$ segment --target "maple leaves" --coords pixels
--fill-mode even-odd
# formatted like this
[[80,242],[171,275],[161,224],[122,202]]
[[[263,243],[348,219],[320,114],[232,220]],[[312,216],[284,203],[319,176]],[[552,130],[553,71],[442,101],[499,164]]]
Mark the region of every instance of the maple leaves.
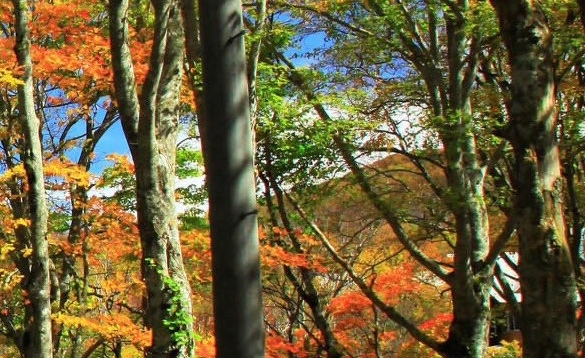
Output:
[[[32,44],[31,48],[36,78],[44,83],[49,88],[57,88],[63,92],[61,96],[50,96],[48,102],[52,106],[67,102],[89,103],[104,95],[112,92],[112,72],[110,63],[109,42],[105,28],[103,3],[96,0],[78,2],[69,0],[55,1],[42,0],[35,3],[34,19],[31,23]],[[0,45],[0,82],[12,85],[17,84],[18,72],[13,51],[14,41],[13,37],[1,37]],[[150,54],[151,40],[145,40],[141,42],[133,42],[131,49],[138,84],[144,81],[148,68],[147,58]],[[7,24],[12,22],[9,9],[6,5],[2,5],[8,9],[1,11]]]
[[[322,258],[315,254],[294,252],[285,248],[280,244],[275,244],[274,240],[279,241],[278,237],[289,235],[286,230],[276,227],[272,229],[272,236],[265,235],[261,229],[261,236],[260,240],[265,244],[261,246],[262,262],[269,267],[274,268],[278,267],[284,263],[290,267],[311,269],[318,273],[324,273],[326,269],[322,262]],[[298,230],[293,233],[303,245],[307,252],[312,252],[311,248],[319,247],[319,242],[309,235],[304,234]]]
[[[374,357],[378,354],[428,354],[429,350],[410,337],[397,325],[386,318],[363,292],[344,279],[344,272],[324,256],[320,243],[313,237],[298,230],[291,234],[302,241],[303,253],[299,253],[291,247],[287,246],[286,239],[291,233],[276,226],[269,235],[265,232],[261,235],[263,262],[265,266],[266,320],[270,329],[267,338],[267,357],[280,357],[291,354],[297,357],[310,357],[322,348],[323,336],[316,326],[311,312],[299,299],[278,273],[282,265],[298,272],[308,269],[324,303],[325,314],[331,322],[335,337],[349,355],[364,357]],[[352,251],[354,247],[346,242],[345,251],[353,265],[356,274],[363,278],[383,301],[406,313],[420,328],[437,337],[445,337],[451,318],[449,301],[447,296],[438,294],[447,287],[437,280],[425,269],[413,263],[405,253],[401,253],[397,245],[376,246],[376,240],[372,240],[360,250]]]
[[[142,350],[150,344],[150,332],[130,319],[127,315],[118,313],[112,313],[110,314],[92,316],[86,315],[82,317],[63,314],[58,314],[53,317],[55,323],[64,325],[69,328],[83,329],[107,341],[129,343],[135,346],[138,350]],[[89,346],[92,344],[86,344]]]

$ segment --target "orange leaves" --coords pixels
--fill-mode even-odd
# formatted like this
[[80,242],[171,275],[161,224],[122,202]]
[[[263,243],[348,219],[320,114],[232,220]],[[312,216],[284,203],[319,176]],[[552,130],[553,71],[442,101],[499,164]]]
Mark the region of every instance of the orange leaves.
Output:
[[393,266],[386,269],[375,278],[374,287],[376,291],[383,297],[384,301],[391,305],[397,304],[400,300],[403,294],[412,293],[416,293],[420,288],[419,284],[415,277],[414,270],[414,265],[410,263],[405,263],[405,264]]
[[86,219],[91,229],[87,244],[89,249],[96,253],[89,258],[96,265],[103,265],[103,260],[121,263],[126,259],[134,259],[140,256],[140,249],[137,243],[138,235],[138,230],[135,223],[135,218],[133,214],[125,211],[118,205],[113,203],[107,203],[97,197],[93,197],[88,201]]
[[63,104],[66,102],[64,98],[56,97],[52,96],[48,96],[46,99],[48,105],[53,106],[58,106]]
[[271,267],[277,267],[283,265],[293,267],[297,267],[310,268],[313,266],[308,259],[308,255],[304,254],[297,254],[289,252],[279,246],[263,246],[261,249],[263,263]]
[[106,187],[116,185],[118,181],[122,178],[126,177],[134,173],[134,165],[128,156],[116,154],[111,154],[106,158],[110,161],[113,162],[113,166],[106,169],[102,176],[97,184],[98,187]]
[[214,358],[215,356],[215,341],[214,336],[208,336],[210,337],[206,337],[196,343],[196,356],[199,358]]
[[9,1],[4,1],[0,2],[0,22],[5,23],[11,23],[14,21],[12,7]]
[[350,291],[343,294],[332,299],[329,308],[332,314],[336,315],[343,314],[361,314],[365,310],[370,309],[372,305],[371,301],[361,292]]
[[14,54],[15,38],[0,38],[0,67],[8,70],[12,70],[15,77],[18,77],[16,62],[15,52]]
[[116,153],[108,155],[107,159],[115,163],[115,166],[116,170],[120,172],[120,174],[125,173],[134,173],[134,166],[129,157],[125,155],[115,154]]
[[[93,0],[80,1],[69,0],[49,1],[36,1],[30,24],[32,38],[31,49],[35,79],[45,86],[52,88],[59,88],[63,93],[61,101],[76,102],[80,104],[93,102],[99,97],[113,92],[112,81],[113,74],[111,65],[110,50],[106,23],[107,18],[104,14],[104,2]],[[152,40],[145,40],[148,36],[143,35],[151,29],[142,29],[139,35],[135,29],[129,28],[130,39],[129,43],[138,89],[145,80],[149,67],[149,62]],[[0,86],[13,86],[18,84],[18,71],[14,49],[14,38],[0,38]],[[0,2],[0,20],[8,25],[14,22],[11,5],[7,2]],[[193,96],[189,94],[182,98],[193,106]]]
[[152,39],[144,42],[138,41],[132,41],[130,49],[133,61],[135,75],[136,77],[136,82],[139,86],[145,81],[149,66],[150,49],[152,48]]
[[151,341],[151,332],[134,322],[126,315],[117,313],[109,314],[92,317],[81,317],[63,314],[58,314],[53,317],[56,323],[62,324],[68,327],[82,328],[99,336],[108,341],[115,342],[121,341],[130,343],[141,349],[149,346]]
[[310,269],[321,273],[327,271],[326,267],[321,263],[321,258],[310,253],[310,248],[319,243],[311,236],[298,231],[292,233],[303,246],[306,253],[297,253],[291,250],[286,250],[283,240],[285,236],[289,235],[287,231],[281,228],[276,227],[272,229],[274,238],[271,243],[264,232],[260,232],[262,263],[272,268],[284,265],[291,267],[304,268]]
[[205,232],[200,232],[193,230],[193,231],[182,233],[181,237],[182,245],[182,250],[186,265],[189,269],[192,282],[196,284],[207,284],[211,282],[211,259],[210,240],[209,233]]
[[[266,358],[275,358],[286,357],[292,354],[299,358],[303,358],[308,356],[306,351],[304,349],[303,344],[304,340],[303,337],[296,337],[301,339],[296,343],[291,343],[286,340],[282,337],[274,334],[269,334],[266,338]],[[304,335],[305,332],[301,330],[297,330],[296,335]]]
[[[31,24],[32,43],[31,48],[34,66],[35,77],[62,89],[69,98],[91,97],[95,95],[95,91],[109,91],[111,72],[109,64],[109,48],[107,38],[103,30],[99,28],[97,23],[102,7],[98,2],[91,1],[77,2],[69,0],[61,1],[37,1],[32,15]],[[13,49],[13,39],[3,39],[0,43],[0,68],[15,69],[16,60]],[[8,15],[12,12],[9,8]],[[14,21],[10,17],[9,22]]]
[[453,318],[452,313],[439,313],[434,317],[424,322],[419,327],[424,330],[440,331],[444,331],[447,325],[449,325]]

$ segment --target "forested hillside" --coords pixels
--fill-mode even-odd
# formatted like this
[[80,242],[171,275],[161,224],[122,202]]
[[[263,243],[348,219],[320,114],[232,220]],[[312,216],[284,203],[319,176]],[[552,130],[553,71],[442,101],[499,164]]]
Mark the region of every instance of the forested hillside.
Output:
[[[13,0],[0,3],[0,357],[216,357],[220,358],[403,357],[585,357],[584,275],[585,135],[585,3],[580,0],[258,0],[250,2],[231,0]],[[500,341],[510,333],[521,341]]]

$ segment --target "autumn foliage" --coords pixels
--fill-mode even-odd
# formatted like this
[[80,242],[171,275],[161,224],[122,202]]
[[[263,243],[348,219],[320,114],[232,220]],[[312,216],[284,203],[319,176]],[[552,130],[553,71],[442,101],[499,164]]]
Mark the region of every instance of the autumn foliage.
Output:
[[[494,14],[487,2],[471,1],[465,12],[446,0],[441,14],[433,1],[262,1],[246,4],[245,31],[252,79],[253,49],[258,43],[262,50],[256,58],[258,69],[251,92],[259,97],[252,107],[256,137],[256,169],[267,358],[362,357],[435,357],[454,327],[453,291],[458,263],[470,271],[469,282],[484,278],[484,254],[518,250],[514,227],[514,154],[505,138],[510,82],[504,47],[498,40]],[[142,357],[148,350],[153,336],[145,321],[145,286],[136,211],[135,168],[127,149],[114,92],[106,0],[36,0],[30,24],[36,114],[41,121],[45,183],[50,212],[47,238],[50,252],[52,329],[55,357]],[[9,0],[0,3],[0,357],[22,356],[26,329],[30,326],[31,294],[25,289],[31,263],[29,188],[23,159],[25,142],[19,117],[17,91],[23,71],[16,62],[13,8]],[[203,92],[199,64],[190,64],[180,89],[180,134],[177,182],[191,185],[176,191],[182,253],[192,293],[192,318],[197,358],[215,358],[211,251],[204,188],[198,188],[192,176],[202,174],[200,146],[186,147],[202,137],[195,123],[206,124],[197,104]],[[583,127],[585,71],[583,64],[583,37],[576,4],[560,0],[558,12],[543,1],[556,35],[555,112],[558,117],[564,209],[574,262],[582,261],[584,144]],[[446,41],[450,16],[471,19],[461,28],[462,47],[477,46],[460,65],[476,71],[469,81],[469,103],[451,109],[447,86],[425,83],[436,74],[445,82],[464,73],[447,74]],[[150,1],[131,1],[126,17],[138,97],[149,70],[155,21]],[[471,210],[456,211],[473,199],[485,210],[485,242],[457,247],[475,227],[464,224]],[[507,342],[487,350],[488,357],[519,357],[522,346]],[[459,184],[456,172],[481,177],[482,187],[467,197],[454,189],[477,185],[478,180]],[[446,145],[459,145],[471,137],[474,145],[456,147],[448,163]],[[454,262],[461,252],[478,262]],[[432,349],[420,336],[430,337],[437,345]],[[582,267],[577,266],[574,274],[583,281]],[[580,326],[585,328],[585,316],[577,315]],[[436,98],[429,98],[428,88],[436,89]],[[484,252],[471,253],[484,243]],[[392,312],[408,321],[408,328]],[[449,135],[462,134],[450,143]],[[582,305],[585,291],[579,286]],[[262,15],[261,3],[269,9]],[[470,110],[459,118],[463,107]]]

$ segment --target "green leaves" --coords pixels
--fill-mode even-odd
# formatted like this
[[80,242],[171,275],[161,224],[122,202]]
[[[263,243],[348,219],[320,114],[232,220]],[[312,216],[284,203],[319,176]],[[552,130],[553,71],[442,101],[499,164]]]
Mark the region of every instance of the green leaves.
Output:
[[176,171],[177,176],[181,179],[192,177],[202,176],[203,160],[202,152],[198,149],[184,148],[177,148],[176,162],[177,166]]
[[136,206],[135,190],[136,186],[135,179],[133,174],[134,168],[127,157],[117,155],[113,155],[108,158],[114,161],[114,166],[104,169],[100,182],[95,186],[99,189],[109,189],[113,190],[113,194],[107,200],[115,202],[126,210],[135,210]]
[[282,112],[273,114],[272,118],[260,118],[259,128],[257,136],[258,141],[257,160],[259,170],[267,170],[284,183],[294,183],[303,187],[312,185],[330,177],[335,172],[337,153],[333,148],[332,135],[339,130],[334,126],[320,121],[311,114],[309,105],[298,106],[298,102],[290,102],[283,105]]

